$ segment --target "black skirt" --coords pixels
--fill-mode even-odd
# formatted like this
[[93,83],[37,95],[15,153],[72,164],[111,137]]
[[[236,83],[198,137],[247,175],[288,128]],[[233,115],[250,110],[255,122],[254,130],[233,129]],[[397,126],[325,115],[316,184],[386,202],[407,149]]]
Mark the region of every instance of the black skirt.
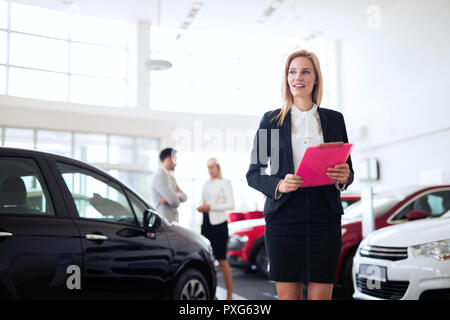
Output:
[[270,264],[270,280],[282,282],[302,282],[335,283],[337,267],[342,245],[341,230],[341,215],[333,211],[328,203],[324,190],[319,187],[311,187],[307,188],[301,188],[293,192],[280,209],[266,217],[265,242]]
[[201,234],[207,238],[211,243],[212,248],[215,259],[220,260],[226,260],[226,255],[228,239],[228,230],[227,221],[224,222],[217,225],[211,225],[209,218],[209,213],[203,213],[203,223],[201,227]]

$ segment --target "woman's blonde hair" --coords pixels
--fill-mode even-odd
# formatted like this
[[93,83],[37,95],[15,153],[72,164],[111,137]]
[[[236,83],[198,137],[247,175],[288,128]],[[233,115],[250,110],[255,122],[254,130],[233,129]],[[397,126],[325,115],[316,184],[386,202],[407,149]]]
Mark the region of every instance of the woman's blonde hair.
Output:
[[315,54],[306,50],[300,50],[294,52],[290,54],[286,60],[284,71],[284,76],[282,86],[282,94],[284,102],[281,112],[271,120],[278,120],[277,123],[280,127],[282,125],[287,114],[290,111],[294,101],[288,82],[288,78],[289,68],[292,61],[293,60],[298,57],[305,57],[309,59],[312,63],[314,67],[314,71],[316,80],[312,93],[312,98],[313,102],[319,106],[321,102],[323,93],[323,83],[319,60]]
[[207,160],[207,165],[212,165],[212,164],[216,165],[216,166],[218,169],[218,174],[217,178],[219,179],[223,179],[220,165],[217,159],[213,157]]

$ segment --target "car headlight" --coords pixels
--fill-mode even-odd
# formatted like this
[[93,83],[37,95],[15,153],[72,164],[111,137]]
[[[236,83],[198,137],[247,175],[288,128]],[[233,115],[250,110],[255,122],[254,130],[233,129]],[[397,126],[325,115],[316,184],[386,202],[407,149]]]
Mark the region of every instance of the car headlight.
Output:
[[213,252],[212,246],[209,244],[207,248],[208,253],[209,255],[209,259],[210,257],[211,261],[214,261],[215,259]]
[[231,235],[229,239],[228,247],[227,249],[231,251],[238,251],[242,249],[244,247],[248,240],[249,239],[248,236],[239,234],[233,234],[235,235]]
[[423,256],[428,257],[432,257],[438,260],[442,261],[446,260],[450,260],[450,238],[445,240],[435,241],[419,245],[412,246],[412,251],[416,257]]
[[345,228],[341,228],[341,235],[343,236],[347,231],[347,229]]

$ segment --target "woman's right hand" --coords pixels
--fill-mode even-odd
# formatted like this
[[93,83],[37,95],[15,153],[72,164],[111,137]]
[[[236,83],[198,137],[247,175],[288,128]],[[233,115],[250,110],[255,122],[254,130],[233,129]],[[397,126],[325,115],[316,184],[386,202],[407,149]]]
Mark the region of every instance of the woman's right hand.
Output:
[[301,177],[297,175],[293,174],[286,174],[285,178],[279,183],[277,192],[278,191],[282,193],[288,193],[297,190],[303,183],[303,181]]

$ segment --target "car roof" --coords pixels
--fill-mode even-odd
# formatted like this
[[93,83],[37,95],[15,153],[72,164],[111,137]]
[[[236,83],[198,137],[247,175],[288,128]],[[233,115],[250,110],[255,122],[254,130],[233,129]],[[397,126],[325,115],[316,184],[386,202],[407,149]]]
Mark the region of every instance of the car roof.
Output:
[[119,181],[103,169],[83,161],[64,156],[58,154],[47,152],[31,149],[14,148],[4,147],[0,147],[0,155],[28,156],[41,156],[45,158],[49,158],[56,161],[68,163],[77,166],[82,166],[91,168],[91,169],[105,173],[113,178],[117,181]]
[[[0,155],[6,155],[33,156],[37,156],[37,155],[67,162],[71,162],[89,166],[94,167],[85,162],[71,158],[60,155],[53,153],[30,149],[14,148],[6,147],[0,147]],[[93,167],[97,169],[99,168]]]
[[421,185],[403,186],[395,188],[385,189],[379,191],[375,191],[374,194],[375,196],[379,195],[379,196],[392,194],[393,195],[405,196],[420,191],[424,191],[429,189],[442,188],[450,187],[450,185],[443,184],[441,185]]

